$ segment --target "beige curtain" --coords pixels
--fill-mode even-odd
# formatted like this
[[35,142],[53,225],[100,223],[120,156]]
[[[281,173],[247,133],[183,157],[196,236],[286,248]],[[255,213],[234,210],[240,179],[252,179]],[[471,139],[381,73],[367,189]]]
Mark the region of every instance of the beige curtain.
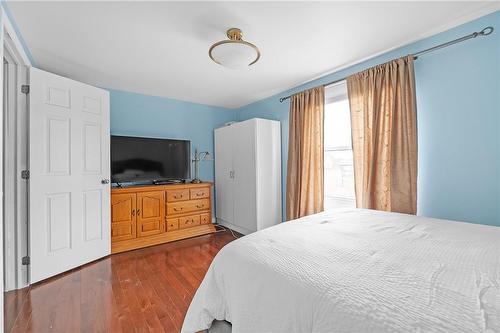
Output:
[[324,114],[324,87],[318,87],[291,96],[289,122],[289,143],[287,173],[286,215],[288,220],[294,219],[323,211],[323,160],[323,154],[324,128],[323,124]]
[[354,161],[356,200],[357,207],[416,214],[417,146],[417,134],[415,88],[413,59],[411,55],[369,69],[360,73],[348,77],[347,81],[351,114]]

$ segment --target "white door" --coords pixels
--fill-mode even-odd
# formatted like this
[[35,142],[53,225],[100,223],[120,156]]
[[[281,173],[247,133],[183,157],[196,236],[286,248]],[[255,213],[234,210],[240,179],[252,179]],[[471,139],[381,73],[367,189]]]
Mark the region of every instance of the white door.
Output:
[[232,224],[234,219],[233,204],[233,168],[232,161],[233,139],[233,126],[228,126],[222,128],[216,129],[214,134],[215,144],[215,171],[216,199],[216,217]]
[[234,224],[243,229],[242,231],[247,233],[256,231],[257,208],[256,203],[256,171],[256,157],[255,153],[256,149],[256,133],[257,119],[252,119],[246,121],[234,124],[233,130],[235,134],[232,141],[234,146],[233,153],[234,181]]
[[29,227],[30,265],[30,282],[33,283],[110,254],[110,190],[109,179],[110,175],[109,126],[109,93],[104,90],[33,68],[30,71],[29,167],[30,171],[29,194],[30,223]]

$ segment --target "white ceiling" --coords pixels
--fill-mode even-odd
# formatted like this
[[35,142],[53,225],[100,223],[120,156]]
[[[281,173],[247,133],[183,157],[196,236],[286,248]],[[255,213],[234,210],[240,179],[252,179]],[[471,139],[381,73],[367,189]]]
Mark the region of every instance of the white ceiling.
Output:
[[[468,2],[218,2],[7,2],[8,6],[39,68],[98,86],[159,96],[216,106],[236,108],[275,94],[324,74],[387,50],[422,38],[498,9],[494,2]],[[231,27],[241,28],[245,39],[257,45],[263,56],[254,66],[243,70],[230,70],[213,63],[208,56],[208,48],[215,42],[226,38],[225,31]]]

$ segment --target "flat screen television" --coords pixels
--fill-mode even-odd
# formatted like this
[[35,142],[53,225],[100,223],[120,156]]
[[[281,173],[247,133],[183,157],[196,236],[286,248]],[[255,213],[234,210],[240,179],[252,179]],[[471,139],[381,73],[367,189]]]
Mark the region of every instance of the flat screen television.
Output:
[[190,141],[186,140],[162,139],[111,135],[111,177],[113,183],[150,183],[185,180],[190,178]]

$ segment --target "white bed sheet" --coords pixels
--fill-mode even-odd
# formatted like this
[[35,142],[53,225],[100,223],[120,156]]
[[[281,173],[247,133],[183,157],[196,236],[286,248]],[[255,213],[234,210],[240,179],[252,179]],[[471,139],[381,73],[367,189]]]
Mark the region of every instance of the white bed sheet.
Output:
[[321,213],[278,225],[241,238],[225,246],[214,259],[189,308],[182,328],[182,332],[194,332],[209,328],[213,320],[226,320],[232,323],[233,332],[500,332],[500,227],[480,225],[419,217],[403,214],[354,209]]

